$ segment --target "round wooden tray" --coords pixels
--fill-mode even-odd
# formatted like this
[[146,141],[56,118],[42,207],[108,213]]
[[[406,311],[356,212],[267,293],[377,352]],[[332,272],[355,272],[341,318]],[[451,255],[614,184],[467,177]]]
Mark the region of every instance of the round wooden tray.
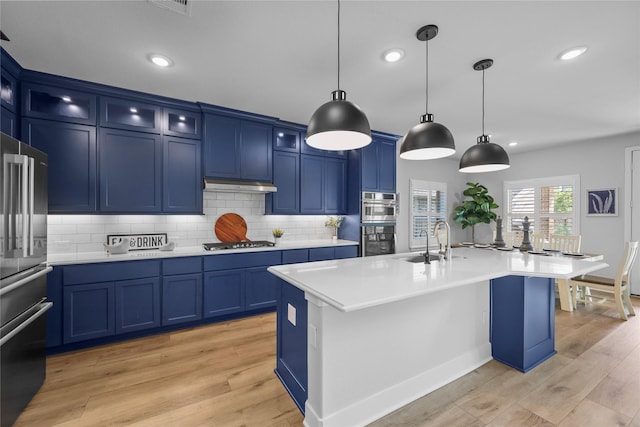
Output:
[[244,241],[250,240],[246,237],[247,229],[247,224],[243,217],[234,213],[227,213],[218,218],[215,224],[215,233],[217,238],[222,242],[226,243]]

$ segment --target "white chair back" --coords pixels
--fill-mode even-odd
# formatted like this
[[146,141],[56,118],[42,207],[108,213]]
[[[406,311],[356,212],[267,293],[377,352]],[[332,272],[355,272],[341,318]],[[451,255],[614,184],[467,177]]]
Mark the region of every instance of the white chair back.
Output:
[[549,249],[558,250],[565,252],[576,253],[580,253],[581,243],[581,235],[567,235],[551,234],[550,239],[549,245]]
[[630,287],[630,274],[638,253],[639,241],[633,242],[626,242],[625,247],[623,258],[618,268],[615,279],[617,285],[626,285]]
[[531,236],[530,240],[532,245],[535,250],[540,251],[544,249],[545,243],[545,238],[543,234],[541,233],[532,233]]

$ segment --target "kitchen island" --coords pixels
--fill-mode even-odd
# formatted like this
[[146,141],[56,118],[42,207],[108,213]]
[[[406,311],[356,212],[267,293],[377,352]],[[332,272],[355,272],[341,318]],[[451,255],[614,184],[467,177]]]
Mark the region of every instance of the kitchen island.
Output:
[[[364,425],[460,377],[494,358],[522,371],[528,371],[554,354],[554,279],[571,277],[607,267],[605,263],[558,256],[541,256],[517,252],[503,252],[487,249],[462,248],[452,250],[452,260],[429,264],[410,262],[415,253],[269,267],[269,271],[284,280],[283,295],[278,308],[278,358],[276,372],[305,414],[305,426],[355,426]],[[292,289],[304,294],[304,301],[297,300]]]

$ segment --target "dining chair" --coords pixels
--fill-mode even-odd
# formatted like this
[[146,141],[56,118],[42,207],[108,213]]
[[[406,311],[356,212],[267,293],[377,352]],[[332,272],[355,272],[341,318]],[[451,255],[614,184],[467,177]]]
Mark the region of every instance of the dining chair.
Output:
[[[622,259],[618,268],[614,279],[604,277],[585,275],[572,278],[570,282],[573,288],[573,300],[574,308],[577,308],[577,302],[581,302],[587,304],[602,304],[616,307],[622,319],[627,320],[626,309],[632,317],[635,313],[630,298],[630,277],[632,268],[638,252],[638,241],[626,242]],[[592,291],[597,291],[597,294],[585,292],[588,289]]]
[[545,243],[545,238],[544,234],[540,233],[532,233],[531,236],[530,240],[533,247],[535,251],[541,251],[544,249]]
[[569,235],[551,234],[549,244],[549,249],[572,253],[579,253],[581,245],[581,235]]

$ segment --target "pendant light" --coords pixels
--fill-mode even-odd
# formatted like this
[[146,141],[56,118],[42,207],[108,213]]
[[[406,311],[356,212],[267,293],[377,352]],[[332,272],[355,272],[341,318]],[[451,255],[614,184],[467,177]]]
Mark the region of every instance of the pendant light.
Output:
[[433,121],[434,117],[428,111],[428,41],[434,38],[438,32],[438,27],[435,25],[426,25],[419,29],[416,34],[417,39],[425,42],[426,50],[426,103],[425,114],[421,116],[420,123],[416,125],[401,139],[400,158],[412,160],[424,160],[441,158],[449,156],[455,153],[455,146],[454,139],[450,131],[443,125]]
[[368,119],[360,107],[346,100],[346,92],[340,89],[340,0],[338,0],[338,89],[332,92],[332,100],[319,107],[312,116],[308,125],[306,143],[312,147],[325,150],[336,151],[356,149],[368,145],[371,141],[371,131]]
[[485,75],[484,71],[493,65],[493,59],[485,59],[477,62],[473,66],[474,70],[478,71],[482,71],[482,135],[477,138],[477,144],[469,148],[463,155],[460,161],[460,166],[459,171],[465,173],[478,173],[496,171],[506,169],[510,167],[510,163],[508,155],[504,149],[499,145],[490,142],[490,137],[485,134],[484,124],[485,120]]

